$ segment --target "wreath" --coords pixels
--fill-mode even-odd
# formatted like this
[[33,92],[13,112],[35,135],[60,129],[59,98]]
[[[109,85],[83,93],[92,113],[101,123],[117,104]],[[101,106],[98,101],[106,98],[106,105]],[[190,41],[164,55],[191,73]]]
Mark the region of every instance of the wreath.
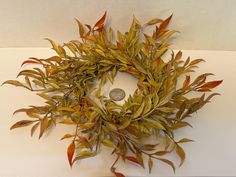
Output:
[[[83,25],[78,19],[77,21],[81,40],[73,40],[60,46],[49,38],[53,50],[58,54],[47,59],[29,58],[23,62],[21,66],[29,64],[39,66],[28,69],[23,69],[18,75],[25,81],[8,80],[3,83],[22,87],[36,93],[45,100],[45,104],[41,106],[32,106],[17,110],[13,113],[25,112],[30,119],[20,121],[14,124],[11,129],[32,125],[31,136],[39,128],[39,139],[49,129],[59,123],[65,125],[74,125],[75,131],[64,135],[61,139],[71,139],[67,152],[68,159],[70,166],[79,160],[97,155],[103,145],[111,148],[113,153],[117,157],[111,168],[111,172],[118,177],[125,176],[121,173],[116,171],[115,163],[119,160],[130,161],[144,167],[144,161],[147,160],[149,172],[151,172],[153,165],[153,160],[159,160],[168,165],[175,171],[175,164],[164,156],[174,151],[180,158],[179,167],[184,163],[185,153],[180,144],[193,141],[187,138],[176,140],[174,136],[176,130],[191,125],[185,120],[210,101],[213,96],[220,95],[217,93],[205,94],[220,84],[223,80],[213,81],[206,81],[207,77],[214,74],[208,73],[201,74],[191,81],[190,75],[203,59],[183,59],[181,50],[176,54],[172,51],[168,60],[163,57],[169,49],[170,44],[169,39],[176,32],[167,28],[172,16],[165,19],[154,18],[143,25],[134,17],[129,31],[124,33],[118,31],[115,39],[113,29],[105,26],[106,12],[93,27],[87,24]],[[101,94],[101,90],[106,82],[113,82],[118,72],[125,72],[138,79],[136,91],[125,100],[123,105]],[[154,26],[152,34],[145,33],[146,29]],[[154,137],[154,143],[146,142],[149,137]],[[188,93],[194,93],[197,97],[189,97]],[[184,77],[183,83],[178,79]],[[200,96],[195,92],[201,92]]]

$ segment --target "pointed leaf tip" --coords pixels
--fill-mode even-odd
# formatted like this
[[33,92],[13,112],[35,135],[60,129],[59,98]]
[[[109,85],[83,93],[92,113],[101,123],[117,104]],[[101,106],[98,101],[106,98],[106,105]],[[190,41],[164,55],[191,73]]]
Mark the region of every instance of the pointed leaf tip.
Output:
[[68,146],[67,151],[67,153],[68,161],[71,167],[72,167],[73,163],[73,161],[72,161],[75,150],[75,143],[73,140],[72,143]]
[[219,81],[214,81],[208,82],[201,86],[201,89],[206,90],[212,89],[216,87],[222,83],[224,81],[222,80],[217,80]]
[[15,124],[11,126],[10,130],[21,127],[27,126],[33,123],[35,121],[27,120],[22,120],[15,123]]
[[185,89],[189,86],[190,80],[190,76],[186,76],[186,78],[183,84],[182,88]]
[[166,28],[169,24],[171,19],[172,19],[173,14],[172,13],[169,17],[162,22],[159,28],[163,30],[166,29]]
[[178,145],[177,144],[175,151],[176,149],[176,152],[179,157],[181,161],[180,162],[179,167],[182,166],[182,165],[185,160],[185,153],[183,149],[183,148]]
[[122,173],[116,172],[116,168],[112,167],[114,168],[111,168],[111,172],[117,177],[125,177]]
[[103,26],[104,23],[106,18],[107,12],[106,10],[104,14],[99,20],[98,20],[94,26],[94,29],[96,27],[101,28],[99,27]]

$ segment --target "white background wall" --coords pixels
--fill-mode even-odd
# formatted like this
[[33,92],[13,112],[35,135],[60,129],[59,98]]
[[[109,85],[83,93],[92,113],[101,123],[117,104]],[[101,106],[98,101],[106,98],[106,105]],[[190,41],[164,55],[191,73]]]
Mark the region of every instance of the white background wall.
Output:
[[63,42],[77,38],[78,32],[74,18],[78,18],[85,23],[93,23],[108,9],[109,20],[114,28],[122,31],[126,31],[131,22],[134,13],[141,21],[145,22],[151,18],[158,17],[165,18],[174,12],[173,21],[171,27],[182,32],[175,42],[174,48],[201,50],[236,50],[236,0],[144,0],[49,0],[0,0],[0,47],[42,47],[49,46],[47,42],[42,39],[46,37],[50,37],[59,42]]

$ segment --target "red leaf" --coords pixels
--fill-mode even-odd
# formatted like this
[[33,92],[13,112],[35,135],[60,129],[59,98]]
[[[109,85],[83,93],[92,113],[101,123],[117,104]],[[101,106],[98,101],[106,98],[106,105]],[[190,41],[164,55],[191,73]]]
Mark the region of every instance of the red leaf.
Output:
[[208,82],[201,86],[201,89],[204,90],[208,90],[216,87],[222,83],[224,81],[222,80],[217,80],[219,81],[214,81]]
[[185,90],[189,85],[190,81],[190,76],[186,76],[186,78],[183,84],[183,87],[181,87]]
[[87,24],[84,25],[89,29],[89,33],[92,29],[91,26]]
[[159,31],[161,31],[165,29],[166,29],[166,28],[168,25],[173,15],[173,14],[166,19],[160,24]]
[[137,158],[130,156],[126,156],[125,158],[130,161],[135,163],[139,165],[141,165]]
[[157,66],[158,65],[162,64],[161,63],[161,58],[160,57],[156,59]]
[[25,60],[21,65],[21,67],[26,64],[38,64],[38,62],[36,61],[29,60]]
[[72,161],[75,150],[75,145],[74,140],[68,147],[67,151],[67,155],[70,166],[72,166],[73,162],[72,164]]
[[139,163],[137,159],[137,158],[130,156],[126,156],[126,159],[135,163]]
[[136,69],[129,67],[128,68],[124,70],[124,71],[129,73],[135,76],[139,77],[140,75],[140,74]]
[[115,171],[116,169],[117,168],[112,168],[111,171],[114,175],[115,174],[116,177],[125,177],[123,174]]
[[97,27],[99,28],[102,27],[105,20],[105,18],[106,20],[107,10],[102,17],[98,20],[94,27],[94,28]]
[[121,43],[117,41],[117,46],[120,50],[122,47]]

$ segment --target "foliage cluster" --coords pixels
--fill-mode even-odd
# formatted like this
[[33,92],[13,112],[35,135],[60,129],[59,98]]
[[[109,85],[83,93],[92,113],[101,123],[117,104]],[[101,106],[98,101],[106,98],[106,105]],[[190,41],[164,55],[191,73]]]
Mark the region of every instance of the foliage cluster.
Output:
[[[189,76],[203,59],[183,59],[181,50],[176,54],[172,52],[169,61],[163,59],[163,55],[169,50],[169,38],[176,32],[167,28],[172,16],[164,20],[156,18],[149,21],[143,25],[134,17],[130,29],[123,34],[118,30],[115,36],[113,29],[105,26],[106,12],[94,26],[83,24],[77,19],[81,40],[73,40],[60,46],[48,38],[57,55],[44,59],[30,58],[22,63],[22,65],[33,64],[30,66],[40,65],[29,69],[24,69],[17,75],[24,78],[25,82],[14,80],[5,81],[4,84],[9,84],[24,88],[35,93],[46,101],[44,106],[33,106],[16,110],[15,113],[24,112],[30,119],[20,121],[14,124],[11,129],[32,125],[31,135],[39,128],[39,139],[49,129],[58,123],[75,126],[75,131],[64,135],[62,139],[71,139],[67,152],[69,164],[73,166],[74,162],[82,159],[95,156],[103,145],[112,148],[112,154],[116,155],[117,159],[111,167],[111,172],[118,177],[124,177],[122,173],[116,171],[115,165],[118,160],[130,161],[144,167],[143,156],[148,156],[147,164],[150,172],[153,166],[153,160],[158,160],[168,165],[175,171],[175,164],[164,156],[174,151],[180,157],[180,167],[185,159],[185,153],[180,144],[193,141],[187,138],[175,140],[175,131],[187,126],[191,126],[186,119],[209,102],[212,97],[219,93],[212,93],[207,96],[205,94],[220,84],[223,81],[207,81],[207,77],[213,73],[204,73],[193,79]],[[101,94],[101,88],[108,81],[113,82],[117,72],[126,72],[137,78],[138,82],[136,92],[128,98],[123,105],[119,105],[115,102]],[[148,144],[145,140],[152,136],[156,136],[156,144]],[[202,92],[201,96],[189,98],[187,93]],[[146,28],[153,27],[153,34],[145,33]],[[179,89],[177,85],[181,76],[185,78]],[[98,85],[94,84],[96,80],[100,81]],[[95,100],[91,95],[96,96]]]

